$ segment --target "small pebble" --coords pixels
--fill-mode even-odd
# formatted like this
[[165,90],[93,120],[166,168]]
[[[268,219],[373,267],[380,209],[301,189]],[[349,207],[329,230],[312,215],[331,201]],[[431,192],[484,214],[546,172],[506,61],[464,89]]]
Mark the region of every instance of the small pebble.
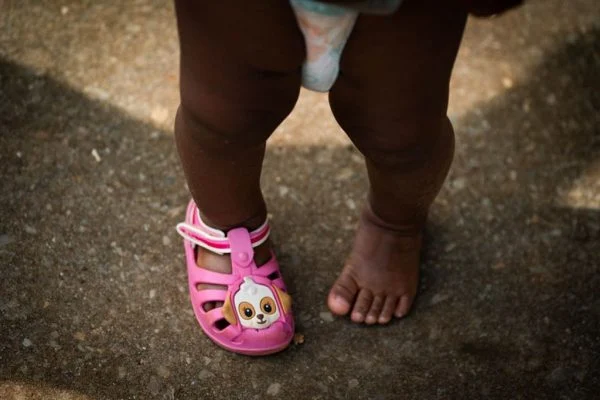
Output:
[[297,345],[303,344],[305,339],[303,334],[297,333],[294,335],[293,342],[296,346]]
[[353,170],[350,168],[344,168],[336,175],[335,180],[338,181],[345,181],[352,177],[354,174]]
[[355,201],[351,199],[347,199],[346,202],[345,201],[347,207],[351,210],[355,210],[356,208],[356,203]]
[[430,304],[433,305],[435,305],[444,301],[450,298],[450,296],[446,294],[438,293],[432,297]]
[[100,88],[93,86],[87,86],[84,88],[84,92],[99,100],[105,100],[109,99],[110,95],[108,92]]
[[326,322],[333,322],[335,318],[334,317],[329,311],[324,311],[319,314],[321,320],[325,321]]
[[55,350],[55,351],[59,351],[62,347],[55,341],[57,340],[51,340],[48,342],[48,346]]
[[284,197],[288,194],[289,190],[289,188],[287,186],[281,185],[278,189],[280,197]]
[[31,340],[27,338],[25,338],[22,343],[23,347],[27,348],[32,346],[33,344]]
[[505,268],[506,266],[504,262],[500,261],[498,262],[492,266],[492,269],[495,270],[501,270]]
[[206,369],[204,369],[200,371],[199,375],[199,379],[204,380],[214,377],[214,374],[208,370]]
[[37,230],[33,227],[26,225],[24,227],[25,232],[32,235],[37,233]]
[[152,299],[156,296],[156,289],[151,289],[149,292],[149,298]]
[[341,353],[336,356],[335,357],[336,360],[342,363],[346,362],[348,358],[348,354],[346,353]]
[[166,367],[161,365],[157,367],[156,371],[159,376],[165,379],[169,377],[170,376],[170,372]]
[[162,239],[162,244],[165,246],[170,246],[171,244],[171,239],[167,236],[163,236]]
[[461,178],[454,179],[452,182],[452,187],[457,190],[461,190],[465,188],[466,186],[466,179],[461,177]]
[[357,387],[358,385],[359,387],[359,383],[357,379],[354,378],[349,380],[348,385],[349,389],[352,389]]
[[167,215],[172,218],[178,217],[182,215],[185,209],[185,206],[179,206],[177,207],[171,208],[171,209],[167,211]]
[[273,383],[268,387],[267,392],[268,395],[274,396],[278,395],[281,389],[281,384],[279,383]]
[[362,166],[364,163],[364,158],[361,156],[363,155],[353,154],[351,155],[351,159],[354,163],[359,164]]
[[553,229],[550,233],[550,235],[556,237],[560,237],[562,235],[562,231],[559,229]]
[[100,162],[101,160],[101,158],[97,150],[96,149],[92,149],[91,154],[93,158],[94,158],[96,162]]
[[327,393],[329,390],[327,385],[322,382],[317,382],[317,388],[322,392]]

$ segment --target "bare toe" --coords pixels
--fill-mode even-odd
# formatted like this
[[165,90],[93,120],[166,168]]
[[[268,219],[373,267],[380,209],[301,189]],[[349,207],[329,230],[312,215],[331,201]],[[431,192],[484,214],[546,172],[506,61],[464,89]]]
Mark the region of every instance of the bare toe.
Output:
[[394,314],[397,318],[401,318],[405,316],[408,312],[412,304],[413,297],[408,295],[403,295],[400,299],[399,303]]
[[363,323],[367,313],[371,307],[373,300],[373,295],[371,291],[367,289],[362,289],[359,293],[355,302],[351,317],[352,321],[359,323]]
[[328,296],[328,306],[332,313],[339,315],[345,315],[349,313],[355,298],[358,291],[358,287],[354,279],[348,273],[342,273],[334,284]]
[[390,322],[396,308],[398,304],[398,298],[394,296],[388,296],[385,301],[383,308],[379,316],[378,323],[381,324],[386,324]]
[[375,296],[372,303],[371,307],[365,319],[365,323],[371,325],[377,322],[385,301],[385,296]]

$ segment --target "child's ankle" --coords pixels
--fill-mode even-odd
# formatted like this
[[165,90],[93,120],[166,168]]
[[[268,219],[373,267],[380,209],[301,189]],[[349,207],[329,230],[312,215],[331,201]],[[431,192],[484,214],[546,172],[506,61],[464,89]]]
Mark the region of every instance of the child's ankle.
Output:
[[265,209],[245,219],[240,222],[232,222],[229,220],[225,220],[213,219],[207,216],[199,210],[201,220],[205,225],[213,229],[219,230],[225,233],[230,230],[239,227],[244,227],[251,231],[255,230],[263,225],[267,219],[267,213]]
[[392,221],[385,219],[374,210],[369,197],[364,206],[361,214],[361,218],[368,223],[375,225],[383,229],[403,235],[410,236],[420,235],[425,227],[426,217],[399,219]]

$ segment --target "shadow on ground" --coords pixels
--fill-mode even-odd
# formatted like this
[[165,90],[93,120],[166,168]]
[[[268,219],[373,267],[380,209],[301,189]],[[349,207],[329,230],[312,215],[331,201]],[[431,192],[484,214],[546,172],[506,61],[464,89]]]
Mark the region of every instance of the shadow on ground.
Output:
[[103,103],[89,99],[65,85],[7,61],[0,61],[0,170],[3,178],[0,199],[0,389],[7,397],[25,393],[32,398],[58,397],[57,390],[101,399],[138,398],[259,398],[267,393],[289,398],[426,398],[591,398],[598,389],[599,320],[600,210],[562,206],[560,193],[600,159],[598,76],[600,31],[592,31],[548,57],[526,84],[513,89],[457,122],[459,153],[449,182],[434,206],[429,234],[433,239],[425,255],[422,292],[412,316],[385,328],[359,328],[325,313],[324,297],[349,247],[356,211],[366,184],[359,157],[352,148],[270,147],[266,162],[264,185],[274,218],[275,236],[286,277],[295,298],[299,329],[306,341],[275,357],[252,359],[222,352],[201,335],[189,306],[181,245],[172,228],[182,218],[187,195],[170,134],[133,119]]

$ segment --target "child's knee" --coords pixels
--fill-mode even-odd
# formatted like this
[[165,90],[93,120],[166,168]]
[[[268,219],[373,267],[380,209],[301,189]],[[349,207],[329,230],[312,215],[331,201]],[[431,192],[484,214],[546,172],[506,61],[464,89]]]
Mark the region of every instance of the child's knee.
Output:
[[396,169],[419,168],[429,161],[441,141],[452,149],[454,141],[452,128],[444,112],[437,110],[433,111],[413,110],[400,107],[396,109],[387,105],[382,105],[381,109],[386,111],[376,111],[377,105],[370,106],[338,101],[332,103],[332,110],[338,122],[353,142],[369,162],[390,169]]
[[[220,146],[224,145],[242,147],[258,145],[264,143],[275,129],[287,116],[292,110],[296,102],[299,92],[299,84],[295,83],[295,79],[290,79],[287,83],[275,85],[266,82],[263,88],[258,82],[246,87],[240,86],[238,91],[224,91],[220,93],[207,93],[202,90],[182,95],[182,99],[178,112],[176,126],[177,131],[185,130],[185,133],[207,145]],[[261,77],[257,79],[269,80]]]
[[[378,134],[360,136],[356,139],[357,147],[371,163],[392,170],[406,170],[419,169],[430,163],[435,155],[439,142],[448,131],[444,130],[441,123],[436,123],[432,121],[406,121],[407,123],[389,130],[387,134],[376,135]],[[453,143],[453,135],[452,142],[444,139],[445,143]]]

